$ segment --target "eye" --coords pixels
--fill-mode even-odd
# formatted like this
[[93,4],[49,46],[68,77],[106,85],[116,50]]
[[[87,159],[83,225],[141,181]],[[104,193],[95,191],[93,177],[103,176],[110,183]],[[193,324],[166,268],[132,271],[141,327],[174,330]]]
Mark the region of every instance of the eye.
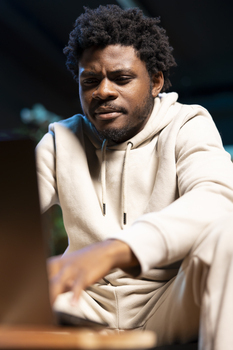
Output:
[[84,79],[82,82],[83,85],[88,85],[86,86],[91,85],[98,84],[99,82],[99,80],[95,78],[86,78],[88,79]]
[[119,76],[114,79],[115,82],[122,85],[125,84],[129,83],[132,79],[132,78],[131,76],[121,75],[123,76]]

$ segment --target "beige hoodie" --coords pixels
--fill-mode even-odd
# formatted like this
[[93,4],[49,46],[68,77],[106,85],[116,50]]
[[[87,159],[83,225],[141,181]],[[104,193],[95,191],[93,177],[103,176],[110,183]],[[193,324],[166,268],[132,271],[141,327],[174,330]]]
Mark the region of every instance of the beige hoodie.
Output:
[[[208,112],[200,106],[189,106],[178,103],[176,93],[161,94],[156,98],[152,114],[143,130],[126,142],[108,147],[106,143],[102,145],[90,123],[84,116],[78,115],[58,123],[51,124],[49,133],[44,136],[37,148],[38,172],[40,187],[41,204],[43,212],[56,203],[61,205],[65,225],[69,240],[68,253],[95,242],[109,238],[121,239],[130,245],[140,262],[142,274],[134,279],[119,269],[114,271],[87,291],[101,309],[118,315],[114,325],[118,328],[131,328],[143,325],[152,306],[158,299],[164,284],[177,274],[177,268],[168,265],[183,259],[202,230],[211,222],[226,213],[233,210],[233,168],[229,154],[224,151],[219,134]],[[103,202],[106,206],[106,215],[103,215]],[[124,219],[127,215],[127,224],[124,226]]]

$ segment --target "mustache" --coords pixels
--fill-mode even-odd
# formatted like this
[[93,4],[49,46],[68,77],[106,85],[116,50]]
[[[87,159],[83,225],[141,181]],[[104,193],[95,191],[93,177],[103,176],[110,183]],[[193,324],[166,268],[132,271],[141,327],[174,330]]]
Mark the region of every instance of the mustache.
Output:
[[101,104],[100,104],[93,109],[93,112],[96,114],[100,113],[106,110],[108,111],[115,112],[119,112],[126,115],[127,111],[124,107],[117,105],[113,103],[106,102]]

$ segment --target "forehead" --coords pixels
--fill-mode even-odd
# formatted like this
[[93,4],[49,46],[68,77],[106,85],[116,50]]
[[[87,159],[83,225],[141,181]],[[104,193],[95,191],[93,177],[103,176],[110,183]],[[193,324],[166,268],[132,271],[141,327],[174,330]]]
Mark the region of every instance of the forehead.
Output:
[[85,50],[84,51],[81,58],[79,62],[79,71],[80,75],[84,70],[101,71],[104,69],[108,71],[114,70],[129,69],[138,69],[141,67],[145,68],[145,64],[137,55],[135,50],[132,46],[110,45],[104,48],[96,47],[91,47]]

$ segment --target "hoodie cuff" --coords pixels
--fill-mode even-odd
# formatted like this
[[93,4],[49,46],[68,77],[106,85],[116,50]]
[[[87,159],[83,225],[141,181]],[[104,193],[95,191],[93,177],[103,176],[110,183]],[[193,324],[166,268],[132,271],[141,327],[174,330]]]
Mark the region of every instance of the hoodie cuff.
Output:
[[[108,239],[117,239],[127,243],[140,263],[141,271],[140,275],[145,273],[152,268],[154,268],[159,265],[166,260],[167,256],[167,247],[164,239],[157,228],[149,223],[145,222],[135,222],[131,227],[110,236],[108,236]],[[124,270],[133,275],[135,274],[134,268],[130,269]]]

